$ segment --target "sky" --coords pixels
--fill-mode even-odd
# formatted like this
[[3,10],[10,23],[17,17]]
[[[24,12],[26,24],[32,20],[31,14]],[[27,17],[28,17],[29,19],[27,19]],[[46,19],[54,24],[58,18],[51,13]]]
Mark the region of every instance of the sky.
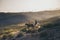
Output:
[[34,11],[32,12],[38,11],[51,10],[60,9],[60,0],[0,0],[0,12],[25,12]]

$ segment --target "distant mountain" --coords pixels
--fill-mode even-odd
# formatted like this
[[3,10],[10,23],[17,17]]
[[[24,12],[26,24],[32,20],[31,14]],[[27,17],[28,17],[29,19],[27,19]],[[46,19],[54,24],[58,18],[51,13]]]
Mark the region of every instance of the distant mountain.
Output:
[[60,16],[60,10],[55,10],[51,11],[46,11],[34,12],[22,12],[14,13],[6,12],[8,13],[0,12],[0,26],[5,25],[7,25],[12,24],[10,25],[15,24],[25,22],[29,20],[44,20],[52,17],[59,16]]

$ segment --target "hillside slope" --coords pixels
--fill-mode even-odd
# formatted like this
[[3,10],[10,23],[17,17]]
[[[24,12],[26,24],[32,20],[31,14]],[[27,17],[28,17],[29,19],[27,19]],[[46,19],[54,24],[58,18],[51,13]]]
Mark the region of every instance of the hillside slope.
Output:
[[[50,18],[47,20],[46,20],[45,24],[47,22],[51,22],[52,23],[48,23],[44,25],[38,30],[39,32],[33,33],[26,33],[25,36],[21,37],[23,38],[19,37],[18,37],[13,40],[60,40],[60,16],[56,17]],[[54,20],[53,21],[53,19],[54,19]],[[49,20],[50,20],[51,21],[49,21]],[[39,30],[40,30],[41,31],[39,31]]]
[[[39,29],[40,31],[40,32],[34,35],[34,33],[31,35],[29,35],[25,34],[27,35],[20,40],[60,40],[60,16],[56,17],[54,17],[47,20],[46,19],[47,22],[51,22],[52,23],[48,23],[44,25]],[[19,40],[21,39],[17,38],[16,40],[18,39]],[[54,20],[53,21],[53,19],[54,19]],[[50,20],[51,21],[49,21],[49,20]],[[46,26],[45,27],[45,25],[46,25]],[[43,29],[43,30],[42,31],[42,29]]]
[[[11,23],[11,26],[12,24],[15,24],[15,21],[16,21],[16,23],[20,22],[20,19],[22,22],[25,22],[26,20],[24,20],[25,17],[24,16],[27,16],[27,20],[28,20],[28,16],[29,16],[29,19],[32,14],[35,16],[37,14],[39,17],[40,18],[40,15],[38,15],[38,14],[40,14],[39,12],[38,14],[36,13],[36,14],[31,13],[31,14],[28,13],[24,13],[23,14],[21,13],[21,14],[4,14],[5,16],[3,17],[3,14],[0,15],[0,16],[2,16],[0,20],[2,24],[4,25],[4,24],[8,25],[8,26],[5,27],[11,27],[11,28],[3,29],[2,30],[0,29],[0,35],[1,35],[0,37],[2,38],[0,38],[1,40],[60,40],[60,14],[59,13],[54,15],[53,13],[52,15],[48,16],[49,18],[46,19],[46,18],[43,20],[40,19],[40,26],[42,27],[40,29],[38,29],[38,32],[36,32],[36,34],[35,33],[22,33],[21,35],[20,32],[22,31],[20,29],[21,29],[21,26],[16,26],[16,25],[15,26],[12,26],[12,27],[10,26],[10,25],[8,25],[9,24]],[[21,15],[24,15],[24,16],[21,16]],[[4,23],[4,22],[7,22],[7,23]],[[46,14],[45,16],[47,16]],[[51,16],[53,16],[52,18]],[[21,17],[23,17],[23,19]],[[6,15],[8,15],[6,16]],[[16,20],[14,21],[14,20]],[[14,35],[14,34],[16,34]],[[16,36],[16,35],[18,35]],[[44,15],[44,14],[43,14]],[[8,16],[9,15],[9,16]],[[10,15],[11,15],[11,16]],[[30,15],[30,16],[29,15]],[[44,17],[44,16],[43,16]],[[4,18],[5,18],[5,19]],[[32,19],[32,18],[31,18]],[[38,19],[37,19],[38,20]],[[19,21],[18,21],[19,20]],[[23,21],[22,20],[23,20]],[[25,26],[24,26],[25,27]],[[2,35],[3,35],[3,36]],[[2,36],[2,37],[1,36]]]

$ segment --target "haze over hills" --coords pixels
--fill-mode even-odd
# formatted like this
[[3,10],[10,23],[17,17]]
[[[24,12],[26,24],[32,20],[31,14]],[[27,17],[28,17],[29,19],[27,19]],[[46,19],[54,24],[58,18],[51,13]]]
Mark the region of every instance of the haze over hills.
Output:
[[56,16],[60,16],[60,10],[55,10],[51,11],[47,11],[35,12],[27,12],[15,13],[8,13],[0,12],[0,25],[3,25],[14,24],[25,22],[29,20],[43,20]]

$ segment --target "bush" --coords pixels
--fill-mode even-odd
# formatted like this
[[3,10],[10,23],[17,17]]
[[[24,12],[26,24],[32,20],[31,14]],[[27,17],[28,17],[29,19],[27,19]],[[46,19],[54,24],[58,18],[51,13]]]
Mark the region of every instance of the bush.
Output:
[[24,36],[23,35],[23,33],[19,33],[16,37],[17,38]]

